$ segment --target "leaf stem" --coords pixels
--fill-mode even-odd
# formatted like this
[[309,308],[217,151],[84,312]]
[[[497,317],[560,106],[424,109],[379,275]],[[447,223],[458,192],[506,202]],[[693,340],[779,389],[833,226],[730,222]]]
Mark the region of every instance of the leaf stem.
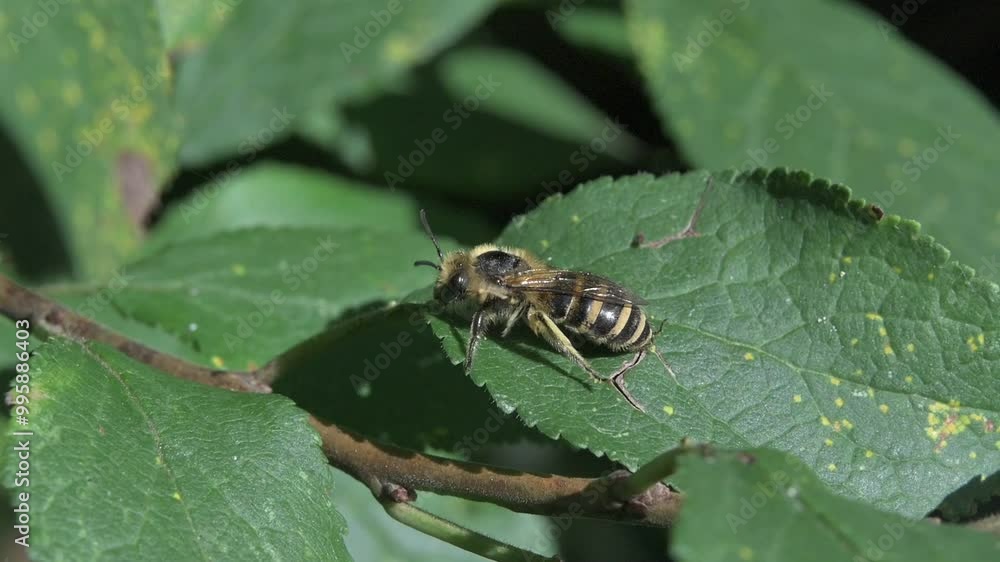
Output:
[[557,557],[549,558],[497,540],[461,526],[419,508],[407,502],[398,502],[385,498],[379,501],[387,513],[394,519],[407,526],[467,551],[498,562],[511,562],[559,560]]
[[652,487],[660,483],[664,479],[676,472],[677,458],[682,454],[689,451],[691,446],[686,442],[682,442],[681,446],[662,453],[638,469],[635,473],[621,481],[617,486],[617,492],[622,499],[632,498],[638,496]]

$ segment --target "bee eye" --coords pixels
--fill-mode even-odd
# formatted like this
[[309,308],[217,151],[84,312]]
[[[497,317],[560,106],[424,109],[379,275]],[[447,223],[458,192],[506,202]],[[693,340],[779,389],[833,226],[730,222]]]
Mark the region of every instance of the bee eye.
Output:
[[446,283],[435,288],[435,298],[442,302],[447,303],[462,298],[467,291],[468,280],[464,273],[460,273],[450,278]]

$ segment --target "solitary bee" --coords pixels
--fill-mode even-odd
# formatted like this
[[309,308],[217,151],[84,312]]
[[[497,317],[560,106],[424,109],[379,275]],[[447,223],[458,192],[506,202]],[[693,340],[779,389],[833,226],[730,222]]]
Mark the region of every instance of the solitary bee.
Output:
[[[420,211],[421,222],[437,251],[439,264],[421,259],[413,264],[434,267],[440,272],[433,291],[434,299],[444,305],[471,299],[479,305],[472,319],[465,364],[466,373],[471,372],[476,352],[487,328],[497,323],[505,324],[501,336],[505,337],[520,319],[524,319],[533,332],[586,371],[594,381],[610,382],[635,409],[645,411],[626,389],[623,382],[624,375],[641,362],[647,352],[653,352],[676,381],[676,376],[654,345],[654,335],[642,306],[646,302],[611,280],[591,273],[554,269],[526,250],[485,244],[479,245],[468,251],[456,251],[444,255],[429,225],[425,211]],[[615,352],[637,352],[609,377],[603,378],[576,349],[561,327]]]

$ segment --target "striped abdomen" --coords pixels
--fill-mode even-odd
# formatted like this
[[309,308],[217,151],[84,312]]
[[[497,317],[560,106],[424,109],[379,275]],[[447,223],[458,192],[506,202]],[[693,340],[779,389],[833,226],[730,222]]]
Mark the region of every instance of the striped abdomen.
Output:
[[552,294],[550,304],[550,316],[556,323],[582,335],[595,343],[606,346],[616,351],[631,351],[646,347],[652,339],[652,333],[645,312],[636,304],[622,304],[600,301],[580,295]]

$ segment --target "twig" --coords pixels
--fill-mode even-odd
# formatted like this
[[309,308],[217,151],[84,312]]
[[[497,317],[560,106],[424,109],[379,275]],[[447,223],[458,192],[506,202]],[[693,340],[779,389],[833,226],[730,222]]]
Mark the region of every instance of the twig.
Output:
[[41,326],[49,334],[62,336],[77,341],[96,341],[113,347],[133,359],[175,376],[204,384],[238,391],[254,393],[271,393],[270,387],[260,381],[255,373],[251,373],[216,370],[194,364],[157,351],[143,344],[136,342],[106,328],[58,303],[21,286],[0,273],[0,313],[13,320],[29,319],[33,325]]
[[495,504],[518,512],[542,515],[602,518],[667,528],[674,521],[681,507],[682,495],[664,486],[658,502],[647,505],[635,505],[631,498],[622,496],[616,484],[630,475],[627,471],[618,471],[602,478],[579,478],[505,470],[469,462],[444,459],[373,441],[349,430],[311,418],[310,422],[320,434],[325,452],[331,463],[376,491],[390,483],[412,490],[421,490]]

